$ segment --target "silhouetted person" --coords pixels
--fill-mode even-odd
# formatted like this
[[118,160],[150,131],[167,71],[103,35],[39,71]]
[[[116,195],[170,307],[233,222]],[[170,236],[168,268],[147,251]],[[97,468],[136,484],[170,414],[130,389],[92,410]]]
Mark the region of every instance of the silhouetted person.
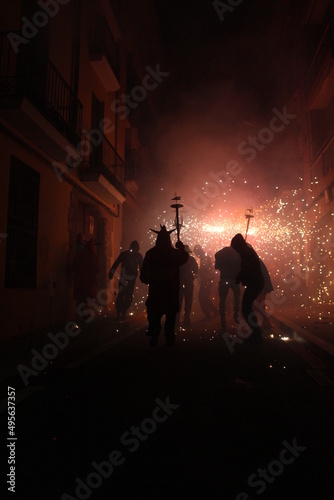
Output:
[[241,234],[236,234],[231,242],[231,246],[240,254],[241,260],[241,269],[236,278],[236,283],[241,283],[246,287],[244,293],[242,301],[242,314],[252,333],[248,340],[256,342],[262,340],[262,332],[257,321],[256,315],[253,310],[253,304],[256,298],[261,292],[264,286],[264,278],[261,269],[260,259],[252,247],[248,245]]
[[185,303],[183,325],[187,327],[192,323],[190,318],[192,306],[193,299],[194,281],[198,273],[198,265],[195,258],[190,255],[192,252],[188,245],[184,246],[185,251],[189,254],[189,258],[187,262],[180,267],[180,314],[182,309],[183,298]]
[[216,307],[213,303],[210,298],[210,293],[214,282],[215,274],[213,264],[209,255],[205,253],[200,245],[196,245],[194,248],[194,252],[200,259],[200,266],[198,275],[200,279],[200,286],[199,293],[198,297],[200,306],[206,318],[209,319],[211,315],[217,315],[218,311]]
[[81,233],[77,236],[77,251],[72,266],[72,270],[74,274],[74,286],[73,295],[76,300],[77,306],[77,312],[78,310],[78,306],[89,298],[96,298],[97,294],[97,274],[100,270],[99,260],[94,245],[93,238],[86,243],[84,243]]
[[148,333],[151,337],[150,345],[153,347],[157,345],[158,336],[160,335],[162,315],[166,316],[164,328],[167,346],[175,343],[175,325],[176,315],[179,310],[179,290],[180,282],[179,278],[181,265],[187,262],[189,255],[184,249],[184,244],[180,241],[176,243],[177,249],[172,247],[170,236],[171,231],[167,231],[165,226],[162,226],[160,231],[151,230],[158,234],[155,247],[148,250],[145,256],[141,270],[140,276],[140,280],[144,283],[149,285],[149,290],[148,297],[146,302],[149,326]]
[[225,316],[226,306],[226,300],[230,289],[232,290],[234,299],[234,319],[238,324],[240,321],[239,316],[240,294],[240,284],[236,284],[236,278],[241,268],[241,264],[240,255],[230,246],[222,249],[215,254],[215,268],[220,271],[219,293],[220,301],[219,310],[221,318],[221,324],[222,328],[226,328],[226,320]]
[[129,249],[120,253],[120,254],[113,264],[109,272],[109,279],[112,279],[118,266],[122,265],[117,298],[115,303],[118,320],[122,315],[123,319],[131,305],[137,276],[143,262],[143,257],[139,250],[139,243],[135,240],[131,242]]
[[268,271],[263,261],[260,259],[261,270],[264,278],[264,286],[262,290],[255,300],[254,305],[255,311],[259,314],[262,319],[262,327],[270,329],[271,325],[268,314],[265,307],[265,303],[266,295],[272,291],[273,291],[273,287],[271,279]]

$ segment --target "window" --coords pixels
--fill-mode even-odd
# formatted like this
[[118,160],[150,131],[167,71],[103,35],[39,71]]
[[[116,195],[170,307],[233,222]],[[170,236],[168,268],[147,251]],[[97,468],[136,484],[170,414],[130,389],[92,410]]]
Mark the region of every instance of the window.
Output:
[[6,262],[5,285],[8,288],[36,288],[37,258],[38,216],[40,174],[12,156],[9,184],[8,205]]

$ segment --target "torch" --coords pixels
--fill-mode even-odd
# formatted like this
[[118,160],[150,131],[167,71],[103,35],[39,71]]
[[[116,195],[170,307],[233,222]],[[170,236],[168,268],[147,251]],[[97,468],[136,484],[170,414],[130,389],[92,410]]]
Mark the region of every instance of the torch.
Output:
[[176,212],[176,222],[177,236],[177,240],[180,241],[180,229],[181,225],[179,219],[179,209],[183,207],[183,205],[179,203],[178,202],[179,201],[181,200],[181,197],[176,195],[175,196],[172,200],[173,201],[177,202],[176,203],[172,204],[171,207],[171,208],[175,208]]
[[249,209],[247,209],[247,211],[245,215],[247,222],[246,233],[245,238],[245,242],[247,239],[247,237],[250,221],[251,218],[254,218],[253,211],[253,209],[251,208]]

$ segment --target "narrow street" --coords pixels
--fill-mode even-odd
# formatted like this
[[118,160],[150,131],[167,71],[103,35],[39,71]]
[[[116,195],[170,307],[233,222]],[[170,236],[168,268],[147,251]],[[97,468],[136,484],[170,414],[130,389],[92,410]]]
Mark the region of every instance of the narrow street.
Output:
[[[17,497],[37,500],[70,499],[138,499],[196,498],[245,500],[259,497],[271,499],[298,499],[309,498],[323,500],[330,498],[334,483],[332,472],[332,430],[334,411],[333,370],[331,360],[306,344],[288,338],[289,330],[275,325],[261,346],[235,343],[233,353],[218,330],[218,318],[207,324],[197,320],[189,331],[179,331],[175,347],[166,347],[162,333],[157,348],[149,348],[149,339],[145,334],[145,317],[140,315],[118,325],[112,320],[91,324],[91,331],[105,339],[114,335],[113,340],[100,345],[82,341],[80,356],[71,356],[64,350],[55,369],[30,379],[37,392],[16,405]],[[227,331],[233,335],[236,329],[230,319]],[[1,415],[2,429],[6,428],[5,416]],[[17,380],[17,395],[22,391]]]
[[[0,2],[0,299],[1,309],[0,362],[1,500],[331,500],[334,496],[334,233],[334,0],[95,0],[4,0]],[[161,313],[167,314],[167,344],[163,330],[156,344]],[[248,340],[245,327],[254,332]]]

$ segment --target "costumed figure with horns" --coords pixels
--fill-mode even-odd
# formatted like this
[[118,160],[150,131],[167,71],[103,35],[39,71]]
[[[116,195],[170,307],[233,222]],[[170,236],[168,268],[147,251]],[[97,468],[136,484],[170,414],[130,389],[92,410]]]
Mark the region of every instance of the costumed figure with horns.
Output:
[[147,251],[144,259],[140,275],[140,280],[144,283],[149,285],[149,294],[146,302],[148,319],[149,325],[148,334],[151,338],[150,345],[153,347],[157,345],[158,337],[160,333],[162,315],[166,316],[164,327],[166,340],[167,345],[173,345],[175,341],[175,322],[177,313],[179,310],[179,298],[180,266],[188,261],[189,255],[185,250],[182,242],[178,241],[174,249],[172,245],[170,235],[174,230],[167,231],[166,226],[161,226],[161,231],[151,230],[157,234],[156,246]]

